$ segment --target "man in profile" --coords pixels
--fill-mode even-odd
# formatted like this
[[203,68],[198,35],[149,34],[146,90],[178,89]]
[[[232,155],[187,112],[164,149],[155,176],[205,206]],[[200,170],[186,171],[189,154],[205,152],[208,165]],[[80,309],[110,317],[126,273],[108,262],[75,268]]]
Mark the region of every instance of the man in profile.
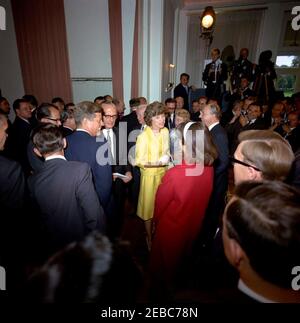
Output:
[[[107,216],[111,213],[113,208],[112,203],[112,169],[110,163],[100,164],[97,158],[99,149],[103,144],[107,145],[106,140],[101,142],[96,138],[99,135],[102,124],[102,108],[96,104],[88,101],[84,101],[76,105],[74,109],[74,116],[76,124],[76,131],[67,137],[67,148],[65,153],[67,160],[86,162],[91,168],[93,176],[93,180],[99,200]],[[100,155],[98,159],[102,159]]]
[[240,142],[231,160],[233,164],[234,178],[235,184],[239,184],[240,182],[249,180],[251,181],[274,180],[284,181],[289,174],[294,158],[293,152],[289,144],[278,133],[268,130],[250,130],[240,133],[239,138]]
[[189,99],[189,93],[191,89],[188,85],[190,76],[186,73],[182,73],[180,76],[180,83],[175,87],[174,92],[174,98],[181,97],[184,99],[184,109],[189,110],[189,102],[188,97]]
[[[300,236],[299,232],[300,224],[300,193],[295,189],[279,181],[265,182],[243,182],[236,189],[234,196],[227,206],[223,218],[223,240],[226,257],[230,263],[239,273],[238,292],[235,301],[240,302],[287,303],[300,303],[300,292],[293,289],[292,281],[296,278],[292,268],[300,264]],[[234,301],[233,297],[232,298],[225,301]]]

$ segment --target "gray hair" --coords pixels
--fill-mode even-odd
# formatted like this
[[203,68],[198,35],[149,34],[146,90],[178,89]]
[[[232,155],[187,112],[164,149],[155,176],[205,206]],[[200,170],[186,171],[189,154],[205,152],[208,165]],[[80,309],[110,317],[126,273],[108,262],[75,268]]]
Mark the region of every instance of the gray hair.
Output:
[[210,114],[214,115],[219,121],[222,115],[221,109],[220,108],[217,104],[213,103],[208,103],[207,106],[209,106],[210,112]]

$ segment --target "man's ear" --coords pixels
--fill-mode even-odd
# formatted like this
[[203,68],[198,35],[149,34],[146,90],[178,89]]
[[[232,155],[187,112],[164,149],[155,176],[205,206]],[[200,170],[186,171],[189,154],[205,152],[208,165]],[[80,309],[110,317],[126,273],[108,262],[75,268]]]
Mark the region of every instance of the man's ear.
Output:
[[251,167],[247,167],[248,171],[248,174],[249,180],[254,181],[261,181],[262,179],[262,177],[261,172],[258,171]]
[[34,147],[33,150],[35,154],[39,157],[43,157],[39,150],[38,149]]
[[230,250],[231,260],[232,265],[237,269],[239,269],[241,264],[241,261],[245,258],[245,254],[243,250],[236,240],[234,239],[229,239],[229,241],[228,246]]
[[63,148],[64,150],[67,146],[67,143],[66,138],[63,138]]

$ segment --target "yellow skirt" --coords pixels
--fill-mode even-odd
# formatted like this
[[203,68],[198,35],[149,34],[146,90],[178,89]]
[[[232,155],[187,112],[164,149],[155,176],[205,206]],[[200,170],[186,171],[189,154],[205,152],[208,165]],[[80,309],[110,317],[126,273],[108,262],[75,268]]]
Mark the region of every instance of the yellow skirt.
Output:
[[156,194],[157,190],[166,171],[166,167],[159,167],[161,168],[156,168],[140,169],[141,171],[140,189],[137,210],[137,215],[145,221],[149,220],[153,218],[155,199]]

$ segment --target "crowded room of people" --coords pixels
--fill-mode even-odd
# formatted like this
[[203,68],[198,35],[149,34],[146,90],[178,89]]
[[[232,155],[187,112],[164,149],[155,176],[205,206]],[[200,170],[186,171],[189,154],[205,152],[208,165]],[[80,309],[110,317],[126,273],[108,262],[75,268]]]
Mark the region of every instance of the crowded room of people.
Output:
[[191,0],[0,0],[0,13],[0,294],[12,301],[33,304],[81,303],[130,305],[155,304],[217,304],[300,303],[300,5],[290,0],[255,0],[248,2],[240,0],[209,1]]

